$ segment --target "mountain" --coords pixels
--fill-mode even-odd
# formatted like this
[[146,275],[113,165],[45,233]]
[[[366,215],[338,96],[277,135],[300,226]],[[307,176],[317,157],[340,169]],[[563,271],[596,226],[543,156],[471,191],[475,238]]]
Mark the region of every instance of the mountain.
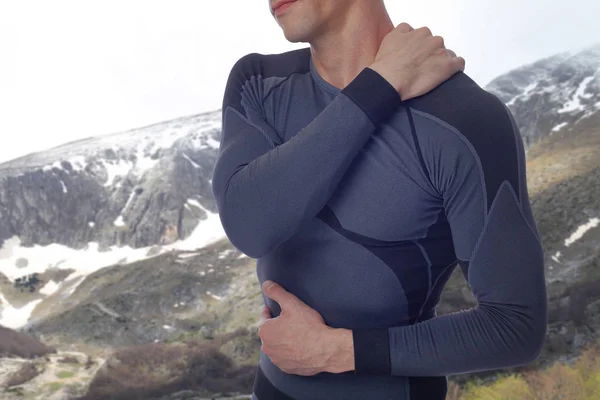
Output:
[[[127,393],[127,382],[143,382],[139,366],[129,378],[118,380],[132,354],[144,355],[149,370],[161,370],[149,354],[179,354],[181,343],[213,343],[215,348],[206,365],[223,364],[229,380],[249,379],[245,366],[255,365],[260,344],[255,335],[262,299],[253,260],[236,250],[224,235],[210,187],[210,180],[221,136],[220,111],[181,118],[116,134],[82,140],[0,164],[0,325],[12,327],[62,351],[83,352],[107,363],[99,368],[94,385],[123,385],[122,393]],[[527,151],[527,178],[532,207],[542,239],[546,260],[550,321],[547,344],[534,368],[559,360],[570,360],[596,339],[600,323],[600,44],[573,52],[558,54],[516,69],[494,79],[485,88],[509,105],[522,132]],[[443,292],[439,315],[474,306],[476,302],[458,268]],[[141,398],[202,398],[208,393],[186,393],[164,397],[166,377],[156,377]],[[222,392],[229,384],[219,383],[213,393]],[[188,364],[175,364],[189,374]],[[120,355],[115,349],[131,349]],[[209,384],[195,382],[203,388]]]
[[220,140],[220,111],[178,119],[116,134],[80,140],[40,153],[32,154],[0,165],[0,241],[17,240],[24,246],[59,244],[80,250],[91,242],[97,242],[100,251],[112,246],[130,246],[135,248],[159,244],[170,244],[189,236],[200,220],[206,218],[206,210],[215,213],[216,209],[210,186],[210,178]]
[[561,53],[515,69],[492,80],[485,88],[499,97],[504,103],[508,105],[515,116],[524,139],[526,149],[540,138],[563,129],[572,129],[578,122],[595,114],[600,110],[600,43],[580,50]]
[[211,174],[220,140],[220,112],[213,112],[179,119],[111,135],[80,140],[40,153],[32,154],[0,165],[0,312],[0,324],[15,328],[24,326],[33,310],[44,299],[57,292],[67,298],[88,274],[109,265],[129,263],[174,250],[193,250],[224,236],[218,216],[210,185]]

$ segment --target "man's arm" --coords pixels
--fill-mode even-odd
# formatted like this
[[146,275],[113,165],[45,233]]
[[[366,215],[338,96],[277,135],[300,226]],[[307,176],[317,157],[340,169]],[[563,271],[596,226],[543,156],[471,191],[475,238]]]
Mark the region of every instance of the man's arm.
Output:
[[[254,258],[263,256],[291,237],[305,219],[316,215],[329,199],[348,167],[380,123],[391,115],[401,103],[400,95],[382,76],[367,67],[309,124],[284,144],[276,144],[273,139],[279,135],[259,116],[262,111],[251,105],[262,103],[262,99],[240,98],[251,78],[246,71],[254,67],[248,63],[256,63],[258,55],[243,57],[233,68],[228,81],[223,104],[223,133],[218,157],[213,173],[212,187],[223,227],[232,244],[246,254]],[[251,96],[249,89],[243,96]]]
[[433,36],[427,27],[413,30],[409,24],[402,23],[385,35],[372,65],[362,70],[312,122],[285,143],[277,143],[278,134],[264,120],[262,107],[264,87],[258,82],[264,70],[260,64],[262,55],[252,54],[244,57],[234,66],[227,83],[223,106],[223,133],[218,157],[213,174],[212,187],[223,227],[232,244],[249,256],[257,258],[267,254],[292,236],[303,221],[316,215],[326,203],[354,158],[380,123],[388,118],[401,104],[400,92],[405,100],[428,92],[457,72],[464,70],[464,59],[447,50],[440,36]]
[[351,361],[346,357],[346,369],[355,369],[356,374],[389,374],[403,376],[431,376],[457,374],[526,364],[537,358],[546,334],[546,295],[543,251],[536,225],[532,215],[526,185],[525,156],[520,135],[510,112],[498,100],[498,105],[486,111],[486,115],[480,117],[482,132],[474,139],[488,141],[474,146],[458,132],[459,141],[447,142],[440,138],[439,147],[428,160],[435,184],[442,195],[457,255],[470,286],[478,301],[478,305],[471,309],[436,317],[413,325],[378,329],[344,330],[337,332],[343,347],[355,356]]

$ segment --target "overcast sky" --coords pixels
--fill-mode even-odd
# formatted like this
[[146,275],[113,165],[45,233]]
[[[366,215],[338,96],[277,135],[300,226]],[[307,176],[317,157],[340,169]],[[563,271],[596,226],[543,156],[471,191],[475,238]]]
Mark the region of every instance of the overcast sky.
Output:
[[[288,43],[268,11],[267,0],[70,0],[0,0],[0,134],[3,140],[0,155],[2,161],[84,137],[120,131],[178,117],[220,108],[226,78],[235,60],[250,52],[275,53],[307,46]],[[444,37],[446,46],[466,59],[466,73],[483,86],[493,78],[516,67],[562,51],[580,49],[600,42],[600,1],[596,0],[412,0],[385,0],[394,23],[408,22],[415,28],[426,25],[436,34]]]

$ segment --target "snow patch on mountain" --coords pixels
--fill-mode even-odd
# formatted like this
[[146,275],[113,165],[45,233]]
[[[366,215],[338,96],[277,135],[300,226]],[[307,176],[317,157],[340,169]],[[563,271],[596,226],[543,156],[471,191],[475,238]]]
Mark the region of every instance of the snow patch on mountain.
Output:
[[32,301],[20,308],[14,308],[0,292],[0,303],[2,306],[0,316],[0,325],[10,328],[15,329],[19,328],[25,325],[34,309],[43,299],[39,299]]
[[[147,259],[171,251],[193,251],[226,237],[222,227],[219,214],[211,212],[194,199],[189,199],[189,203],[202,209],[208,217],[201,221],[188,238],[171,244],[158,247],[158,251],[152,246],[141,248],[121,247],[113,246],[107,251],[99,251],[98,243],[90,242],[84,250],[78,250],[57,244],[42,246],[24,247],[16,236],[6,241],[0,249],[0,272],[13,282],[18,278],[36,273],[40,274],[52,267],[60,269],[71,269],[75,271],[68,276],[68,284],[71,285],[66,295],[72,294],[80,283],[90,274],[102,268],[117,264],[123,265],[124,269],[129,264],[138,260]],[[13,307],[0,291],[0,324],[15,329],[26,325],[31,314],[35,308],[43,299],[34,300],[22,307],[18,308]],[[60,290],[67,281],[59,283],[49,281],[41,289],[39,293],[47,297]],[[27,260],[27,266],[19,268],[19,260]]]
[[587,223],[581,225],[565,240],[564,245],[568,247],[569,246],[578,240],[582,238],[585,233],[591,229],[597,227],[600,223],[600,218],[591,218]]
[[589,83],[595,79],[595,76],[588,76],[582,80],[578,87],[575,91],[572,97],[565,103],[561,109],[557,110],[559,114],[563,113],[583,111],[585,110],[585,107],[580,100],[584,99],[588,99],[592,98],[593,94],[585,92]]

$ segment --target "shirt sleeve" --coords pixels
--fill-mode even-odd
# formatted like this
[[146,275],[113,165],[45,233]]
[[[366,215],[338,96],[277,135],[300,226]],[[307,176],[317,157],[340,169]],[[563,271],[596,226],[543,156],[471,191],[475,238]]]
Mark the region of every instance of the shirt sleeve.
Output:
[[498,106],[488,110],[480,120],[484,120],[475,146],[459,132],[448,132],[447,139],[441,139],[438,147],[428,158],[433,182],[441,195],[452,234],[456,255],[478,303],[474,308],[436,317],[411,325],[377,329],[353,330],[356,374],[389,374],[401,376],[441,376],[502,368],[527,364],[538,356],[546,333],[547,311],[543,250],[536,224],[532,215],[526,184],[525,155],[521,137],[510,111],[499,101]]
[[381,122],[388,118],[401,103],[400,95],[383,77],[367,67],[312,121],[285,143],[278,143],[279,136],[263,117],[260,81],[260,55],[253,54],[240,59],[233,68],[228,79],[223,104],[223,131],[217,160],[213,171],[212,188],[224,230],[233,245],[248,256],[258,258],[268,253],[295,234],[301,223],[317,214],[327,202],[352,161]]

